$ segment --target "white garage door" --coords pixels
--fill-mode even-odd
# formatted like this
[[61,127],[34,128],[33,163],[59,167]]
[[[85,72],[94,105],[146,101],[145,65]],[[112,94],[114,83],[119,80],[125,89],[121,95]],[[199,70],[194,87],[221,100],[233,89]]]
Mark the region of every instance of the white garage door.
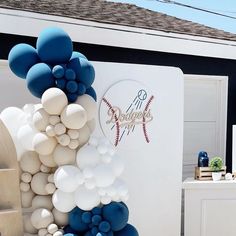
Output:
[[210,158],[216,155],[225,158],[226,131],[227,87],[227,77],[192,75],[185,75],[185,94],[184,130],[184,146],[183,179],[194,176],[194,167],[196,166],[198,157],[198,152],[202,150],[207,151]]

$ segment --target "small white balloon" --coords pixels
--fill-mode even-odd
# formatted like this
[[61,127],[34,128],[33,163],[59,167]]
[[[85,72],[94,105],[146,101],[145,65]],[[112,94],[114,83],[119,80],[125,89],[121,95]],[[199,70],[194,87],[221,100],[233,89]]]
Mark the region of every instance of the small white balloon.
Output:
[[21,182],[20,185],[20,190],[23,192],[28,192],[30,189],[30,185],[27,183]]
[[74,164],[76,159],[76,151],[71,149],[68,147],[64,147],[60,145],[57,145],[54,151],[53,156],[54,160],[57,164],[58,166],[70,164]]
[[59,167],[56,171],[54,175],[54,181],[57,188],[64,192],[73,192],[78,188],[79,184],[76,177],[79,173],[80,172],[78,168],[74,166],[70,165],[66,165]]
[[93,175],[93,171],[92,168],[87,167],[88,168],[86,168],[83,170],[83,174],[86,179],[91,178],[92,178],[94,174]]
[[17,138],[24,148],[27,150],[33,151],[34,150],[33,141],[34,136],[38,133],[35,128],[29,125],[23,125],[19,130],[17,134]]
[[56,134],[54,130],[54,126],[52,125],[48,125],[46,128],[46,134],[50,137],[54,137]]
[[65,134],[63,134],[59,136],[58,135],[57,139],[59,143],[63,146],[68,146],[70,142],[70,138],[69,135]]
[[61,135],[65,133],[66,133],[66,127],[63,125],[65,124],[59,123],[55,125],[54,130],[56,135]]
[[33,144],[34,150],[38,153],[42,155],[48,155],[52,153],[55,148],[57,144],[57,143],[56,139],[52,137],[49,137],[45,134],[47,133],[39,133],[35,135],[33,139]]
[[100,197],[97,191],[97,189],[94,189],[90,190],[84,187],[85,186],[81,186],[76,190],[75,195],[75,201],[77,206],[81,209],[86,211],[90,210],[99,205],[100,201]]
[[86,188],[90,190],[90,189],[94,189],[96,186],[96,184],[94,180],[92,179],[87,179],[86,181],[85,179],[85,184],[84,184]]
[[48,233],[47,229],[45,228],[41,229],[38,231],[38,236],[46,236]]
[[61,114],[61,120],[62,122],[67,128],[72,129],[80,129],[84,126],[87,121],[87,113],[82,106],[81,106],[77,104],[69,104],[69,105],[65,107]]
[[55,115],[53,115],[49,117],[49,123],[54,126],[61,121],[59,116]]
[[38,110],[34,113],[33,118],[33,123],[35,128],[39,131],[45,131],[47,126],[48,126],[49,122],[49,116],[47,112],[42,108]]
[[35,195],[31,189],[29,191],[25,192],[21,192],[21,204],[22,208],[30,208],[32,205],[32,201]]
[[48,209],[42,208],[41,208],[34,210],[34,211],[31,216],[31,222],[32,224],[36,229],[47,228],[48,225],[52,223],[54,219],[52,214]]
[[56,190],[54,194],[53,193],[52,201],[55,208],[59,211],[64,213],[69,212],[76,206],[74,197],[74,193],[67,193],[63,192],[60,190]]
[[56,185],[55,187],[54,183],[48,183],[45,187],[45,189],[48,194],[53,194],[56,190]]
[[49,173],[51,170],[51,168],[46,166],[42,164],[40,167],[40,171],[44,173]]
[[67,133],[71,139],[78,139],[79,137],[79,131],[75,129],[69,129]]
[[70,149],[77,149],[79,146],[79,141],[77,140],[70,140],[70,142],[68,146]]
[[97,113],[97,108],[96,101],[90,96],[86,94],[85,94],[81,96],[80,96],[77,98],[76,103],[80,105],[86,110],[87,114],[87,119],[90,120],[91,120],[96,117]]
[[30,173],[24,172],[23,174],[22,172],[21,179],[22,181],[26,183],[30,183],[32,179],[32,175]]
[[88,145],[85,146],[79,149],[78,153],[77,151],[77,156],[76,158],[77,164],[79,167],[79,168],[83,170],[84,169],[88,167],[95,167],[100,161],[100,156],[97,150],[94,146]]
[[109,204],[110,202],[111,204],[112,198],[110,196],[106,195],[101,198],[101,203],[105,205]]
[[43,108],[50,114],[53,115],[60,115],[65,106],[67,106],[68,102],[67,97],[63,91],[57,88],[50,88],[43,93],[41,100]]
[[51,234],[55,233],[58,229],[58,226],[55,224],[50,224],[47,228],[48,232]]
[[97,147],[98,152],[102,155],[103,155],[108,152],[108,148],[106,144],[99,144]]

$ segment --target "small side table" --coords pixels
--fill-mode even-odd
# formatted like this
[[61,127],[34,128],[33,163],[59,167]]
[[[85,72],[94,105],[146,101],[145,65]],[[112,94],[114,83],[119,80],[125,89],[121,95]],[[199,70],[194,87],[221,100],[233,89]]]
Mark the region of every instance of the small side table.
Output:
[[221,235],[230,236],[236,236],[236,221],[235,217],[236,213],[236,180],[228,181],[224,180],[216,182],[210,181],[199,181],[192,178],[187,178],[183,183],[183,187],[185,196],[184,231],[184,236],[223,236]]

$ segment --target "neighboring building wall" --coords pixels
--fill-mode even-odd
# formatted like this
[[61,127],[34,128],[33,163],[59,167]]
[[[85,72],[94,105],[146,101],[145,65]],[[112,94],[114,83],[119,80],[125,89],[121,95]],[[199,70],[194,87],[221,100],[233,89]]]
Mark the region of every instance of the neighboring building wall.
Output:
[[[181,68],[184,74],[215,75],[229,76],[228,87],[229,85],[228,94],[228,107],[227,130],[226,159],[226,164],[229,170],[231,170],[232,164],[232,125],[236,123],[236,61],[234,60],[213,58],[178,54],[161,52],[150,51],[117,47],[105,46],[74,42],[74,49],[83,53],[90,59],[88,60],[96,61],[143,64],[154,65],[173,66]],[[18,43],[28,43],[35,46],[36,38],[24,36],[5,34],[0,34],[0,59],[6,59],[11,48]]]

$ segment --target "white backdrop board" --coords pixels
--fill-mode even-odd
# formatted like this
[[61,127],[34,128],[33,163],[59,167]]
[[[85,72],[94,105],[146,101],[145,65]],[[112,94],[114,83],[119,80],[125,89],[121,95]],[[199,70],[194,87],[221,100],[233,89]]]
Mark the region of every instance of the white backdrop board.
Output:
[[[117,144],[118,154],[125,160],[126,168],[123,176],[129,187],[130,197],[128,204],[130,211],[130,221],[138,230],[141,236],[155,236],[159,235],[168,236],[180,236],[181,201],[182,163],[183,137],[183,74],[178,68],[128,64],[124,64],[100,62],[92,62],[96,71],[96,76],[94,87],[97,92],[98,98],[98,102],[97,128],[94,135],[100,136],[105,134],[114,144]],[[1,93],[0,110],[9,106],[16,106],[20,107],[27,103],[36,103],[40,100],[35,98],[27,91],[25,81],[15,77],[9,69],[6,62],[1,61],[0,66],[0,91]],[[109,105],[113,107],[116,106],[116,117],[108,115]]]
[[101,135],[105,134],[113,144],[117,145],[118,154],[125,160],[126,168],[123,176],[128,184],[130,192],[130,197],[128,204],[130,211],[130,222],[137,227],[141,236],[153,235],[175,236],[180,235],[182,166],[183,138],[183,75],[179,68],[139,65],[95,62],[96,78],[94,86],[97,92],[99,109],[98,114],[100,125],[97,125],[96,135]]

